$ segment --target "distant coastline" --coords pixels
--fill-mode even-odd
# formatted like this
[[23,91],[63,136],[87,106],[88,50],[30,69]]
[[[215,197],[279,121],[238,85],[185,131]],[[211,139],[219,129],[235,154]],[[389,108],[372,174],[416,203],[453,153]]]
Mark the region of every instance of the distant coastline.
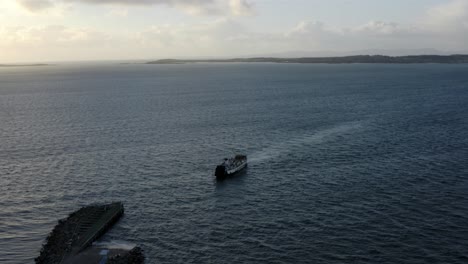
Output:
[[327,64],[338,64],[361,63],[374,63],[397,64],[419,64],[428,63],[453,64],[468,63],[468,55],[425,55],[403,56],[364,55],[358,55],[354,56],[334,57],[312,57],[290,58],[263,57],[245,58],[221,59],[163,59],[146,62],[146,64],[175,64],[198,63],[304,63]]
[[36,67],[45,66],[49,66],[49,64],[0,64],[0,67]]

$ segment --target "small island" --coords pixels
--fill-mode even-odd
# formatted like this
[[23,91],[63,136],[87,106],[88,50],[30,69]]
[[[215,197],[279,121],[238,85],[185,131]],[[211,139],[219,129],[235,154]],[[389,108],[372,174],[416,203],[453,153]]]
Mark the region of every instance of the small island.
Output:
[[49,66],[49,64],[41,64],[37,63],[39,64],[0,64],[0,67],[34,67]]
[[250,58],[217,59],[190,59],[186,60],[182,59],[164,59],[146,62],[146,64],[175,64],[198,63],[304,63],[327,64],[338,64],[361,63],[399,64],[415,64],[428,63],[455,64],[468,63],[468,55],[423,55],[401,56],[366,55],[358,55],[354,56],[334,57],[313,57],[291,58],[260,57]]

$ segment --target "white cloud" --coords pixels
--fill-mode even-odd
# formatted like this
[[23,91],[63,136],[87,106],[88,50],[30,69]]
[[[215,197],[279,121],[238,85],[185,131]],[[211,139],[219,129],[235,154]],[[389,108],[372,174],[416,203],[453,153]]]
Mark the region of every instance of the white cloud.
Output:
[[468,26],[467,28],[468,20],[468,1],[464,0],[453,0],[451,2],[433,7],[427,10],[426,16],[423,20],[423,24],[429,29],[441,32],[447,32],[447,33],[464,31],[462,33],[468,33]]
[[[336,28],[319,21],[304,21],[300,22],[289,30],[282,33],[255,32],[234,19],[224,18],[201,23],[189,24],[170,24],[149,26],[138,32],[116,33],[108,34],[88,28],[82,28],[61,26],[0,28],[0,47],[4,52],[0,56],[0,60],[5,60],[14,55],[17,60],[31,58],[28,60],[48,60],[52,58],[56,60],[131,59],[145,59],[174,57],[229,56],[233,57],[258,54],[279,53],[286,51],[299,50],[315,51],[324,50],[342,52],[352,50],[391,49],[408,49],[429,48],[444,49],[448,47],[461,49],[464,42],[459,42],[457,46],[453,46],[453,38],[440,38],[434,33],[427,33],[424,29],[404,26],[390,22],[371,22],[351,28]],[[432,46],[426,46],[428,42]]]
[[73,2],[79,2],[93,4],[109,4],[132,5],[149,5],[160,4],[175,5],[179,4],[194,5],[204,5],[211,4],[215,1],[213,0],[66,0],[64,1]]
[[229,3],[230,9],[231,7],[231,12],[233,15],[240,16],[249,16],[254,14],[254,11],[253,4],[245,0],[230,0]]
[[300,21],[290,32],[291,35],[299,35],[319,33],[325,31],[323,22],[318,21]]
[[47,0],[17,0],[18,3],[27,10],[32,12],[41,11],[52,7],[53,5],[53,3],[51,1]]
[[1,38],[0,45],[0,61],[44,61],[67,60],[92,60],[119,57],[119,53],[127,47],[131,47],[127,39],[115,35],[111,35],[88,28],[68,27],[60,25],[52,25],[50,26],[16,27],[6,27],[0,28],[0,34]]
[[429,8],[427,12],[429,19],[433,19],[438,22],[443,21],[450,21],[462,19],[464,20],[467,19],[468,11],[468,1],[464,0],[454,0],[444,4],[438,5],[434,7]]
[[122,17],[127,17],[129,12],[127,8],[119,7],[113,7],[109,10],[108,14],[109,16]]
[[466,50],[466,43],[468,43],[468,0],[453,0],[446,3],[435,6],[428,9],[417,26],[419,27],[420,31],[426,36],[426,40],[429,40],[435,43],[443,44],[444,48],[450,50]]
[[[223,17],[209,19],[205,18],[189,24],[172,23],[146,26],[137,30],[114,30],[110,33],[101,32],[97,29],[66,26],[0,27],[0,60],[10,58],[37,58],[37,60],[46,58],[65,59],[113,59],[185,57],[190,56],[237,56],[276,53],[288,51],[340,51],[382,49],[420,49],[427,48],[456,51],[466,50],[468,39],[468,1],[455,0],[427,9],[409,25],[390,21],[370,21],[364,24],[339,28],[332,23],[309,20],[300,21],[295,25],[281,32],[272,29],[260,32],[237,16],[251,15],[254,9],[250,2],[239,0],[204,0],[196,1],[166,0],[136,0],[132,4],[165,4],[192,14],[224,14]],[[130,1],[104,0],[109,5],[104,9],[114,16],[131,16]],[[55,8],[47,9],[45,13],[66,3],[89,2],[97,2],[97,0],[54,0]]]
[[52,47],[56,45],[60,45],[69,43],[78,44],[95,41],[99,37],[100,41],[104,39],[105,34],[90,29],[82,28],[72,28],[59,25],[49,25],[51,26],[39,27],[9,27],[0,29],[0,34],[3,40],[0,44],[3,46],[11,46],[18,45],[26,47],[43,46]]
[[369,22],[356,28],[355,29],[356,32],[373,35],[390,35],[397,34],[401,32],[406,31],[406,29],[400,28],[402,27],[398,24],[394,22],[372,21]]
[[254,8],[252,3],[247,0],[15,0],[24,8],[31,12],[40,12],[42,11],[63,3],[74,4],[105,5],[118,8],[136,6],[164,5],[170,7],[176,8],[192,15],[221,15],[244,16],[254,14]]
[[218,5],[217,5],[215,0],[55,0],[58,1],[65,1],[71,3],[81,3],[95,5],[123,6],[142,6],[159,5],[163,5],[176,8],[181,10],[189,14],[196,15],[212,15],[221,13],[222,11]]
[[[234,48],[228,43],[232,42],[232,37],[239,36],[248,32],[241,25],[229,19],[218,19],[210,22],[188,25],[184,24],[174,25],[153,26],[137,34],[137,38],[139,43],[147,48],[157,47],[157,49],[164,50],[170,54],[195,56],[200,54],[207,55],[219,51],[226,52],[227,47]],[[213,55],[220,55],[220,53]]]

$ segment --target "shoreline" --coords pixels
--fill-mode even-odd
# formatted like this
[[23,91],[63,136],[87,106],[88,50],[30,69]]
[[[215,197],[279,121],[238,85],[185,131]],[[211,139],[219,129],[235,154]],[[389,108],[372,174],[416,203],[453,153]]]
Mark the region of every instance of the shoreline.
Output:
[[402,56],[395,56],[397,57],[378,55],[358,55],[356,56],[334,57],[312,57],[290,58],[263,57],[249,58],[216,59],[189,59],[185,60],[181,59],[164,59],[149,61],[142,64],[177,64],[200,63],[280,63],[321,64],[390,64],[427,64],[431,63],[440,64],[459,64],[468,63],[468,55],[424,55]]

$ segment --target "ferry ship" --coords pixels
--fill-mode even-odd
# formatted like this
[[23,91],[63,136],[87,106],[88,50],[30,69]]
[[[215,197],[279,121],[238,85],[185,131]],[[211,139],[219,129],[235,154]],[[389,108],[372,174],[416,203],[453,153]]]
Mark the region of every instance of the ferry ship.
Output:
[[222,164],[217,166],[216,168],[215,175],[218,179],[223,179],[240,171],[244,169],[247,165],[247,156],[245,155],[236,155],[235,157],[229,158],[225,158]]

